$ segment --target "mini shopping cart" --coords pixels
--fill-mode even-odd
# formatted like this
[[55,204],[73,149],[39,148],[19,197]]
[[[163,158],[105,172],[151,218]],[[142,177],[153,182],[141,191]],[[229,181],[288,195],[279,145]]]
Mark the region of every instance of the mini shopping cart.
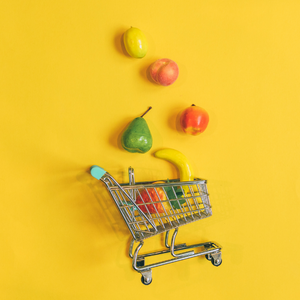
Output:
[[[175,240],[180,226],[206,218],[212,215],[211,207],[207,190],[207,185],[205,180],[197,179],[182,182],[178,179],[143,182],[135,182],[134,171],[131,167],[128,169],[129,177],[129,183],[120,184],[107,172],[98,166],[92,166],[90,170],[92,176],[101,181],[105,184],[116,205],[128,227],[132,236],[132,238],[129,249],[129,255],[132,260],[132,265],[134,269],[142,275],[141,279],[143,284],[147,285],[152,282],[152,268],[203,255],[215,266],[219,266],[222,262],[221,247],[214,242],[208,242],[191,245],[181,244],[175,245]],[[144,254],[139,254],[145,239],[149,238],[161,233],[165,233],[165,250]],[[164,255],[169,254],[170,258],[146,265],[145,259],[152,256]],[[174,230],[172,235],[169,243],[170,230]],[[135,243],[139,243],[135,248]]]

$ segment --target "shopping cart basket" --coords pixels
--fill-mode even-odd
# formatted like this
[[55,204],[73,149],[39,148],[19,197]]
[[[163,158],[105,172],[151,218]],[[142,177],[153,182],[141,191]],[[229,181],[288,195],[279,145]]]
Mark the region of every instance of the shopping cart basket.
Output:
[[[222,262],[221,247],[214,242],[208,242],[191,245],[181,244],[175,245],[175,240],[180,226],[203,219],[212,215],[211,207],[207,190],[207,185],[205,180],[197,179],[182,182],[178,179],[143,182],[135,182],[134,171],[131,167],[128,169],[129,175],[129,183],[120,184],[107,172],[98,166],[92,166],[90,170],[92,176],[103,182],[106,186],[130,231],[132,238],[129,249],[129,255],[132,259],[133,268],[142,275],[141,280],[146,286],[152,282],[152,268],[203,255],[215,266],[219,266]],[[165,233],[165,250],[144,254],[139,254],[145,239],[149,238],[161,233]],[[146,257],[161,255],[164,254],[171,254],[170,259],[164,260],[154,263],[146,265],[145,262]],[[171,242],[169,245],[169,235],[171,230],[174,230],[171,238]],[[137,247],[133,250],[136,242],[138,243]]]

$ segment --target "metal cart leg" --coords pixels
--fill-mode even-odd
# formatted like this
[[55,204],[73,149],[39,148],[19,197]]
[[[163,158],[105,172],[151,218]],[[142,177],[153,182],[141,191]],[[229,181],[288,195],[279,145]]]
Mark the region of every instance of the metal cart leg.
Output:
[[171,246],[168,245],[168,243],[169,231],[166,232],[165,243],[166,247],[170,249],[170,252],[173,257],[181,257],[193,255],[195,254],[194,250],[185,252],[179,254],[175,254],[175,251],[178,250],[187,249],[187,245],[184,243],[185,244],[181,244],[175,245],[175,240],[178,233],[178,228],[176,228],[172,236],[171,241]]

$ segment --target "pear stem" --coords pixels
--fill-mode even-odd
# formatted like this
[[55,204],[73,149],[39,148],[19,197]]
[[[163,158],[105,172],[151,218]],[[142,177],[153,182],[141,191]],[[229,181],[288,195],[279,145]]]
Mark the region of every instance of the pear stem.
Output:
[[142,114],[141,117],[143,117],[148,111],[152,109],[151,105],[147,110],[147,111]]

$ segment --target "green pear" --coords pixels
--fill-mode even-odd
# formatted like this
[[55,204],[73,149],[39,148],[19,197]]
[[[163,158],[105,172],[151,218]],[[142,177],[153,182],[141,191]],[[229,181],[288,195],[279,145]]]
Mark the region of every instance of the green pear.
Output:
[[145,153],[151,149],[152,145],[152,136],[149,128],[147,124],[147,123],[143,117],[152,107],[151,107],[140,117],[135,118],[127,127],[123,133],[121,139],[121,143],[123,148],[127,151],[133,153]]

